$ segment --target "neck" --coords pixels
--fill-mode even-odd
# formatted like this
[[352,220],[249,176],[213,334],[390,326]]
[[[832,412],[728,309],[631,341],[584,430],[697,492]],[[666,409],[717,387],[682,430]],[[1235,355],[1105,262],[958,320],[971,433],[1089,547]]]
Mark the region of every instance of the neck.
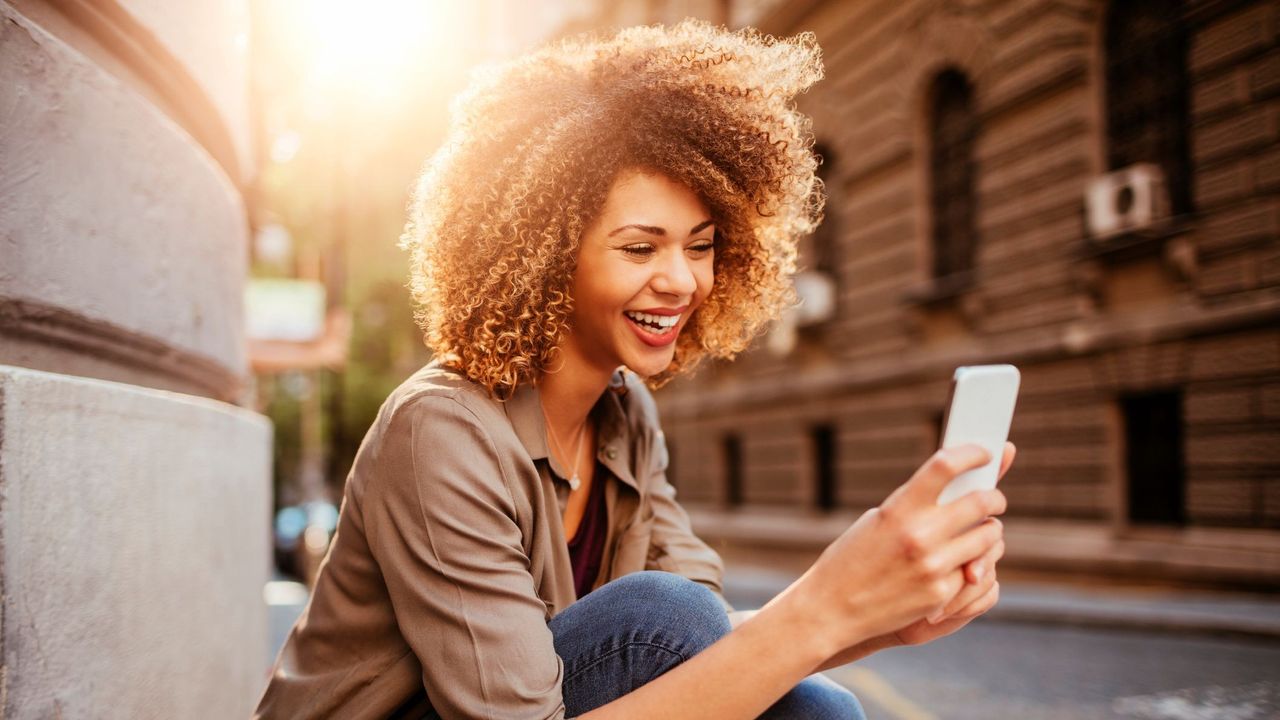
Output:
[[571,433],[582,427],[590,411],[607,388],[613,370],[594,366],[587,362],[571,346],[562,349],[564,361],[555,372],[544,373],[539,380],[539,390],[544,411],[561,438],[571,438]]

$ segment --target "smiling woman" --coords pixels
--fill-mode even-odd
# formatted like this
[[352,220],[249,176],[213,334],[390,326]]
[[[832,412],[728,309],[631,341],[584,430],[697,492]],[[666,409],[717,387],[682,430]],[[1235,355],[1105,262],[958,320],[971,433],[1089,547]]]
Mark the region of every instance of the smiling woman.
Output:
[[606,377],[621,365],[644,377],[654,377],[668,368],[673,360],[677,336],[713,290],[715,226],[708,209],[690,189],[658,174],[628,171],[618,176],[598,218],[586,229],[580,242],[572,292],[575,304],[572,327],[559,347],[561,366],[580,368],[590,366]]
[[[722,596],[722,560],[696,536],[666,477],[667,450],[650,389],[712,357],[732,358],[790,301],[797,237],[813,229],[822,201],[807,120],[793,109],[793,97],[821,77],[819,52],[810,34],[783,40],[688,21],[674,28],[648,27],[557,44],[481,76],[455,105],[451,135],[421,175],[403,242],[413,253],[411,283],[426,341],[437,357],[391,393],[362,443],[345,488],[339,524],[308,605],[281,652],[259,707],[259,717],[430,718],[666,717],[671,718],[863,718],[854,695],[815,672],[894,644],[923,642],[956,629],[994,603],[994,563],[1002,550],[998,523],[982,520],[1004,509],[998,490],[938,507],[935,498],[947,480],[987,459],[958,451],[936,457],[884,505],[852,526],[803,578],[757,613],[735,613]],[[960,569],[981,562],[971,587]]]
[[[646,378],[653,388],[709,356],[729,358],[744,349],[768,321],[793,300],[790,278],[795,262],[797,237],[815,228],[823,200],[807,118],[793,109],[792,98],[822,77],[819,53],[810,34],[779,42],[749,30],[731,34],[695,21],[674,28],[634,27],[605,40],[569,40],[481,74],[454,104],[451,132],[420,178],[403,244],[414,252],[413,291],[430,348],[500,398],[554,366],[576,300],[571,288],[578,247],[588,226],[599,221],[606,195],[622,171],[643,169],[681,186],[702,205],[703,215],[690,224],[663,228],[684,243],[688,229],[705,220],[714,220],[716,284],[676,338],[672,363]],[[625,224],[655,225],[629,217],[608,226],[609,232]]]

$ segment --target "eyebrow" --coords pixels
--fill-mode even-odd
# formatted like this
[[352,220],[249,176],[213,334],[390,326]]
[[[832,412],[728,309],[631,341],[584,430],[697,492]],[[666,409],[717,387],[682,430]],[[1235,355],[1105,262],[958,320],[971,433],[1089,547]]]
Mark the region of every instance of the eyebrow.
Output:
[[[608,238],[628,229],[636,229],[649,234],[660,236],[665,236],[666,232],[664,228],[655,226],[650,226],[638,224],[630,224],[619,227],[608,233]],[[714,224],[714,220],[708,219],[695,226],[689,231],[689,235],[693,235]]]

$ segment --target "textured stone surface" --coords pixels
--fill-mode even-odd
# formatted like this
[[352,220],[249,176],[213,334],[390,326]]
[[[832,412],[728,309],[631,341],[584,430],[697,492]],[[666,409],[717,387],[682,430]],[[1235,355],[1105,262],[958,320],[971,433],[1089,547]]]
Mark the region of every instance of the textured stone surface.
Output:
[[241,294],[246,271],[247,227],[243,203],[219,166],[182,130],[137,93],[9,7],[0,2],[0,176],[0,297],[34,301],[146,336],[181,351],[209,359],[237,375],[246,371]]
[[213,0],[187,0],[177,3],[160,0],[120,0],[120,4],[153,34],[181,63],[215,105],[235,144],[240,168],[251,167],[251,131],[250,127],[248,61],[250,14],[248,3]]
[[3,535],[3,717],[13,719],[71,717],[120,718],[230,718],[247,716],[261,688],[267,665],[262,652],[267,620],[261,592],[269,573],[270,461],[271,429],[264,418],[233,406],[161,391],[0,366],[0,489],[4,498],[0,518]]

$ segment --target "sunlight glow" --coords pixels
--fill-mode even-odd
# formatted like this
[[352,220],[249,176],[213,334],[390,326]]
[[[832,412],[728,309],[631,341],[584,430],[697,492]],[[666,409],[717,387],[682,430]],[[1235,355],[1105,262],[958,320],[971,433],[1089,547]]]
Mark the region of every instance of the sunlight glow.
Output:
[[439,4],[418,0],[367,0],[358,4],[336,0],[317,0],[306,4],[299,17],[311,51],[311,65],[319,81],[337,85],[352,82],[369,82],[393,73],[421,54],[424,44],[439,41]]

